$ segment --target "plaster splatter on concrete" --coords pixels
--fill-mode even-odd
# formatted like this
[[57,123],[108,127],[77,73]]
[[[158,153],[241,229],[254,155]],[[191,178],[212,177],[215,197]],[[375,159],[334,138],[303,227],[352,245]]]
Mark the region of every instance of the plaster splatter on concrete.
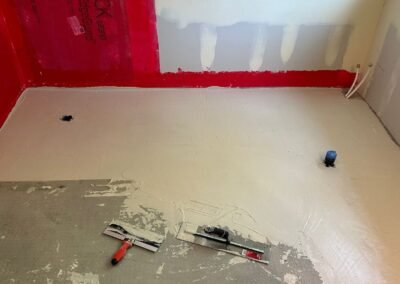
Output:
[[164,265],[165,267],[165,263],[166,262],[162,263],[163,264],[159,266],[156,272],[157,275],[161,275],[163,273]]
[[176,258],[183,257],[187,256],[189,251],[193,249],[193,246],[192,246],[187,243],[184,242],[178,245],[172,246],[170,246],[170,247],[172,255],[171,256],[172,258]]
[[68,278],[72,283],[73,284],[100,284],[99,280],[99,276],[95,274],[91,273],[86,273],[82,274],[74,272],[71,272]]
[[225,277],[225,280],[228,281],[235,281],[236,279],[232,277],[229,275]]
[[234,265],[243,263],[247,263],[248,261],[247,259],[240,257],[234,257],[230,259],[229,264],[230,265]]
[[[134,182],[126,182],[123,187],[119,188],[117,193],[115,193],[116,189],[112,190],[114,192],[112,196],[126,196],[123,203],[119,216],[120,220],[133,225],[138,228],[166,236],[168,231],[168,223],[165,214],[169,209],[172,210],[172,204],[149,194],[140,189],[139,185]],[[92,193],[86,194],[85,197],[101,197],[105,196],[102,192]],[[109,196],[108,189],[106,196]]]
[[96,205],[99,207],[104,207],[105,205],[105,203],[101,203]]
[[42,270],[46,272],[50,272],[52,268],[52,265],[51,264],[47,264]]
[[1,238],[3,240],[7,237],[4,235],[2,235]]
[[288,250],[283,254],[281,259],[280,262],[281,264],[285,264],[283,263],[287,262],[289,254],[290,256],[291,251],[290,249]]
[[28,194],[29,194],[35,191],[36,189],[36,187],[29,187],[26,192]]
[[76,269],[79,265],[79,263],[77,259],[74,259],[71,265],[70,264],[70,269],[71,271]]
[[33,270],[27,272],[28,274],[30,273],[34,274],[38,274],[40,272],[50,272],[52,268],[52,265],[51,264],[47,264],[47,265],[41,268]]
[[58,187],[60,188],[56,188],[48,192],[49,195],[59,196],[59,194],[63,193],[68,189],[65,187]]
[[90,190],[83,196],[86,197],[108,197],[129,196],[132,192],[128,190],[127,189],[132,187],[133,185],[131,181],[112,181],[106,184],[92,184],[92,190]]
[[288,274],[290,273],[284,275],[284,282],[288,284],[296,284],[298,280],[298,277],[296,275],[292,274]]
[[277,280],[279,283],[282,282],[282,278],[279,277],[273,274],[270,270],[265,267],[265,265],[260,264],[260,266],[259,266],[268,276],[273,277],[273,279]]
[[202,281],[208,278],[207,277],[206,275],[204,276],[203,276],[200,278],[193,280],[192,283],[194,283]]

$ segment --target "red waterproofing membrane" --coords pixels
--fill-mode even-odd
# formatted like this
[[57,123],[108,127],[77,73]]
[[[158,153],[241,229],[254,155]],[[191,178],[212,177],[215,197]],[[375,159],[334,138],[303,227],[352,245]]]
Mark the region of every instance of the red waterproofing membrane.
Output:
[[132,80],[133,67],[129,28],[124,1],[108,0],[71,0],[59,1],[37,0],[15,0],[19,12],[19,16],[38,63],[42,78],[34,85],[46,85],[51,86],[59,84],[73,86],[78,86],[85,82],[85,85],[120,85]]
[[7,30],[5,25],[3,16],[0,15],[0,74],[1,77],[0,82],[0,126],[3,124],[12,108],[15,104],[20,94],[22,88],[19,75],[15,65],[14,54],[8,37]]
[[34,66],[34,58],[33,58],[27,43],[24,38],[17,16],[17,12],[13,3],[11,0],[2,0],[0,3],[0,77],[0,127],[3,125],[9,113],[12,109],[21,93],[27,85],[35,81],[35,74],[39,73],[32,69]]

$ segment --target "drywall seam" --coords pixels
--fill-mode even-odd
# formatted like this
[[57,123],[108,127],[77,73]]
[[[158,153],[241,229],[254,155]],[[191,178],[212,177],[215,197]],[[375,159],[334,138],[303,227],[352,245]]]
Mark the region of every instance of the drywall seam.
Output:
[[331,66],[335,63],[336,60],[339,55],[340,47],[344,36],[345,30],[344,26],[338,26],[334,28],[329,37],[328,47],[326,51],[325,60],[326,65]]
[[287,63],[290,59],[294,51],[299,33],[299,26],[293,25],[289,25],[284,28],[284,32],[281,49],[281,58],[283,62],[283,63]]
[[387,75],[390,77],[389,80],[387,88],[387,93],[382,93],[382,101],[378,110],[377,111],[378,116],[382,116],[391,102],[396,88],[397,87],[400,73],[400,58],[396,58],[396,63],[394,69],[392,73]]
[[207,71],[210,70],[215,58],[215,53],[217,41],[218,36],[217,35],[216,28],[212,26],[206,25],[202,25],[200,29],[200,34],[201,56],[200,54],[201,59],[201,63],[203,71]]
[[[367,65],[370,63],[374,63],[373,72],[371,77],[368,81],[366,85],[362,89],[362,93],[363,97],[366,97],[369,88],[372,82],[372,79],[374,76],[376,68],[376,62],[378,62],[380,54],[381,54],[384,44],[387,33],[391,25],[395,27],[400,31],[400,17],[398,17],[398,11],[400,11],[400,1],[396,0],[384,0],[383,3],[379,19],[374,29],[374,35],[373,40],[370,45],[369,52],[368,61],[363,62]],[[368,67],[364,67],[365,70]]]
[[254,44],[252,55],[250,59],[249,67],[251,71],[258,71],[260,70],[262,65],[263,65],[264,57],[267,44],[266,33],[266,29],[265,25],[259,25],[256,37]]
[[399,119],[398,115],[399,107],[399,99],[398,84],[400,72],[400,60],[398,50],[400,39],[400,18],[397,16],[400,9],[400,0],[388,0],[385,3],[380,22],[376,29],[375,40],[371,47],[369,60],[374,64],[373,74],[362,91],[363,96],[377,115],[398,145],[399,139]]

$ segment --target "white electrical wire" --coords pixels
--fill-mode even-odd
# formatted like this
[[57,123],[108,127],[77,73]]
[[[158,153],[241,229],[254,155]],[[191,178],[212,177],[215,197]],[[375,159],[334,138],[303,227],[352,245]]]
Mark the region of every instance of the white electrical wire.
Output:
[[353,89],[352,92],[347,95],[346,94],[346,99],[350,99],[359,89],[364,83],[368,77],[372,69],[373,64],[371,64],[367,67],[369,67],[368,70],[365,75],[361,81],[358,85],[358,86]]
[[347,99],[347,97],[353,90],[356,85],[359,75],[361,66],[359,65],[361,64],[357,64],[356,71],[356,75],[352,85],[348,91],[345,96]]

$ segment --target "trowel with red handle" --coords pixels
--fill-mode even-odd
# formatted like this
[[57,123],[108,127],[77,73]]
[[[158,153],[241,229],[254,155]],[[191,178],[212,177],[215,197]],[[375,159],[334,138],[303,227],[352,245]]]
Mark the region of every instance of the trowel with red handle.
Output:
[[104,231],[103,234],[122,240],[122,244],[118,250],[114,254],[111,261],[112,265],[118,264],[124,257],[129,249],[134,246],[137,246],[153,252],[157,252],[165,238],[164,236],[151,232],[137,228],[127,223],[121,221],[117,221],[113,220],[107,227]]

